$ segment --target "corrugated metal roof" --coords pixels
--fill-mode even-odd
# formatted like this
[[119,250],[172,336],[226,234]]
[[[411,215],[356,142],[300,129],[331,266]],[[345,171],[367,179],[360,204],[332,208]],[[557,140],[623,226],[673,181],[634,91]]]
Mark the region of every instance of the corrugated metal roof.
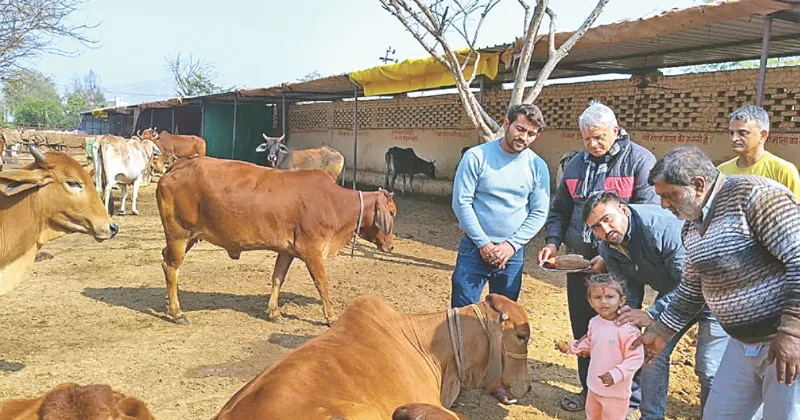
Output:
[[[760,58],[766,14],[773,17],[769,50],[769,57],[800,55],[800,0],[727,0],[689,8],[671,10],[591,28],[579,41],[551,75],[551,79],[609,73],[635,74],[660,68]],[[286,83],[268,88],[244,89],[213,95],[183,98],[183,104],[198,103],[202,100],[233,100],[234,95],[241,100],[256,99],[280,103],[284,94],[289,101],[330,100],[353,96],[355,86],[345,73],[304,82]],[[547,35],[537,40],[528,80],[535,80],[547,56]],[[511,58],[516,44],[512,43],[480,49],[486,51],[506,53],[507,58]],[[178,98],[140,104],[139,109],[173,106]],[[514,79],[512,70],[501,63],[497,82],[508,82]],[[573,32],[556,33],[556,45],[563,43]],[[359,87],[359,97],[364,94]]]
[[[614,72],[627,74],[638,73],[660,68],[760,58],[764,29],[765,15],[773,15],[769,51],[769,57],[800,55],[800,0],[733,0],[682,9],[676,9],[638,19],[622,21],[590,29],[558,65],[551,78],[582,76]],[[547,56],[547,36],[537,41],[529,78],[534,80]],[[514,51],[514,43],[487,48],[491,51],[503,51],[508,55]],[[501,65],[502,81],[513,81],[512,70]],[[556,33],[556,45],[563,43],[572,33]]]

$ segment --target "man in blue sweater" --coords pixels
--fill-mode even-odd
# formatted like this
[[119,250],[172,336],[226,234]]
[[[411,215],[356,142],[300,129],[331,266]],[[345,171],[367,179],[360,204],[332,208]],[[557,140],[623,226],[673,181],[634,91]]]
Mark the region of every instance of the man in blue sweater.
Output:
[[[601,242],[598,248],[599,255],[604,259],[608,272],[625,281],[628,287],[628,306],[623,307],[617,322],[621,324],[629,322],[639,327],[647,327],[657,320],[671,300],[680,281],[685,258],[685,249],[681,240],[682,221],[666,210],[654,205],[636,204],[627,204],[613,191],[595,193],[589,197],[582,211],[587,225]],[[642,394],[640,408],[642,420],[664,419],[666,413],[667,395],[669,384],[669,359],[674,347],[685,333],[695,322],[699,323],[695,361],[695,372],[701,384],[701,413],[704,406],[728,340],[728,336],[706,306],[687,326],[673,336],[654,364],[642,366],[639,382]],[[658,292],[655,303],[644,310],[640,310],[645,291],[646,284]]]
[[498,293],[516,301],[520,291],[525,246],[544,225],[549,207],[549,173],[545,161],[528,147],[539,137],[545,125],[541,111],[535,105],[523,104],[510,108],[504,123],[505,137],[469,149],[461,160],[455,177],[452,205],[461,229],[466,233],[459,246],[457,262],[452,278],[452,307],[462,307],[479,301],[483,287],[489,281],[489,293]]
[[[528,147],[540,136],[545,126],[543,115],[537,106],[530,104],[511,106],[503,123],[504,134],[502,138],[469,149],[464,155],[458,167],[454,181],[452,207],[465,234],[459,245],[456,266],[452,276],[451,307],[462,307],[479,301],[484,286],[488,281],[490,293],[498,293],[516,301],[520,293],[524,256],[524,247],[543,226],[547,217],[550,195],[550,178],[546,162]],[[501,388],[494,394],[502,403],[514,403]]]

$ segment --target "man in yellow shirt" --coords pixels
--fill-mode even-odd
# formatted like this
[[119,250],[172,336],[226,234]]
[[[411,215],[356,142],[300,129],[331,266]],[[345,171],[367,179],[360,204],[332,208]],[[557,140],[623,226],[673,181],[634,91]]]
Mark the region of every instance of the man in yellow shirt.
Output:
[[760,175],[776,181],[786,186],[793,194],[796,201],[800,200],[800,176],[797,168],[794,164],[775,155],[765,150],[764,146],[769,134],[769,115],[763,108],[753,105],[747,105],[736,110],[729,116],[729,132],[732,144],[732,150],[739,156],[719,165],[718,170],[727,175]]

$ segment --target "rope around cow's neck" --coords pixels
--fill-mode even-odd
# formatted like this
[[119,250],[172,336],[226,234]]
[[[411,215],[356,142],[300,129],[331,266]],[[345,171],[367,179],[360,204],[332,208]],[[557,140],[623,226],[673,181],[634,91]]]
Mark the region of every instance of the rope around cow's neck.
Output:
[[462,366],[463,348],[463,343],[460,322],[460,317],[457,308],[452,308],[452,314],[449,308],[446,313],[449,333],[456,363],[459,382],[463,384],[463,370]]
[[351,257],[353,259],[355,246],[357,239],[362,223],[364,207],[363,198],[362,192],[359,189],[358,193],[360,205],[360,209],[359,216],[356,229],[353,236],[351,252]]

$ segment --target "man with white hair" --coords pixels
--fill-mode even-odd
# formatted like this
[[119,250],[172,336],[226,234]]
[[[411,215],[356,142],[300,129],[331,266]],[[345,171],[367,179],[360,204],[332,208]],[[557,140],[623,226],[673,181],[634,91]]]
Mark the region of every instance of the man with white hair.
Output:
[[[656,161],[655,156],[648,150],[632,141],[624,129],[620,127],[613,110],[600,102],[592,101],[579,118],[579,126],[584,143],[585,151],[574,156],[565,167],[563,177],[559,181],[546,226],[546,245],[538,254],[539,264],[555,255],[562,244],[566,245],[566,253],[578,253],[592,262],[592,268],[585,273],[567,273],[567,288],[569,312],[574,338],[578,339],[587,333],[589,321],[595,314],[586,299],[585,281],[589,273],[605,272],[605,264],[597,252],[598,242],[585,222],[581,212],[586,201],[594,192],[615,191],[622,200],[628,203],[659,203],[654,190],[647,182],[649,173]],[[583,388],[580,394],[565,397],[560,404],[566,411],[580,411],[584,409],[587,388],[586,380],[590,358],[578,358],[578,373]],[[640,395],[637,378],[635,377],[630,409],[635,412],[639,405]]]
[[729,130],[732,150],[738,156],[719,165],[718,170],[727,175],[757,175],[772,179],[786,186],[793,194],[796,201],[800,200],[800,175],[795,165],[765,150],[765,144],[769,135],[769,115],[763,108],[753,105],[747,105],[736,110],[729,116]]

